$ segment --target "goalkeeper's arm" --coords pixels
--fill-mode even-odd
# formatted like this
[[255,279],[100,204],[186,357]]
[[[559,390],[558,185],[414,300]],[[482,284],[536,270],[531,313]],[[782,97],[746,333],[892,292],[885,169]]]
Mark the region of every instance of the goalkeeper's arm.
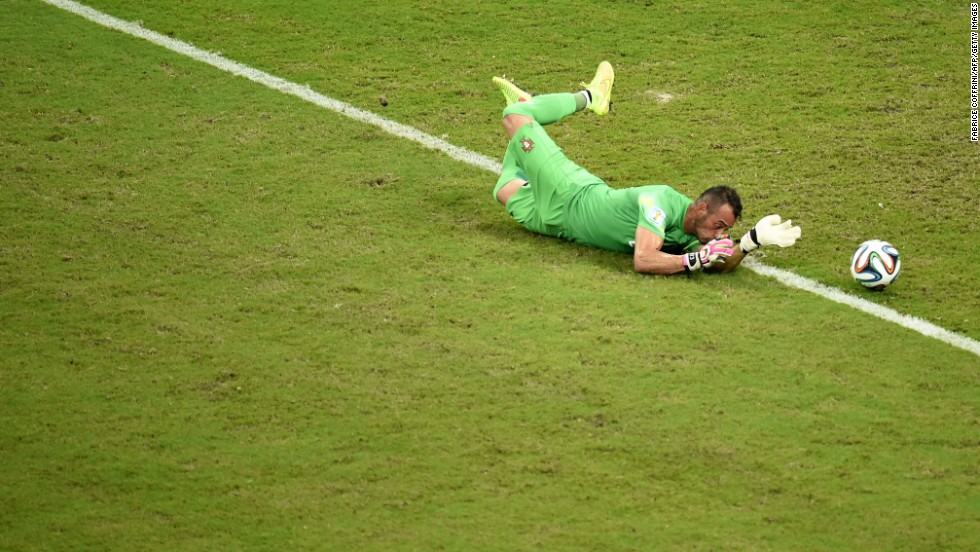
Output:
[[707,244],[703,245],[697,252],[687,253],[683,255],[671,255],[660,250],[664,242],[662,237],[643,227],[638,227],[636,233],[636,239],[634,247],[634,267],[636,272],[641,273],[666,275],[682,272],[690,272],[702,270],[709,270],[713,267],[723,264],[736,248],[731,240],[726,238],[713,240]]
[[739,240],[739,246],[734,248],[734,252],[718,270],[729,272],[735,269],[750,252],[762,246],[771,245],[777,245],[781,247],[788,247],[794,245],[801,235],[801,230],[799,226],[793,226],[791,220],[782,221],[779,215],[774,214],[764,217],[748,232]]
[[713,266],[704,270],[711,272],[721,272],[726,273],[735,270],[747,255],[740,246],[736,245],[733,249],[732,255],[727,258],[723,264]]

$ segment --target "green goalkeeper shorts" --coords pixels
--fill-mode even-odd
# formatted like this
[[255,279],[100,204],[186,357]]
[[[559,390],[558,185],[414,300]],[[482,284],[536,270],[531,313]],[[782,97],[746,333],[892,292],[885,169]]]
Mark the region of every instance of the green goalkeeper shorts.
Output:
[[516,179],[529,182],[508,200],[505,210],[521,225],[534,232],[551,236],[565,237],[564,224],[566,211],[573,197],[584,187],[604,183],[600,179],[568,159],[538,122],[530,122],[520,128],[510,141],[503,160],[501,173],[493,192],[493,198],[503,186]]

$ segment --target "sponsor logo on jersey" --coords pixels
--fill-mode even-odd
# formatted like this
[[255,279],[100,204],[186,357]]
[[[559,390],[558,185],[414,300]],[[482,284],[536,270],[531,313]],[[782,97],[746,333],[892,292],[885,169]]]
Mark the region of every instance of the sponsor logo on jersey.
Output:
[[531,152],[534,146],[534,144],[532,140],[525,138],[523,138],[520,140],[523,151],[527,152]]
[[648,213],[647,218],[650,222],[660,228],[664,228],[666,220],[666,214],[661,208],[655,208],[652,213]]
[[655,205],[653,198],[643,195],[638,199],[645,218],[652,224],[662,230],[665,228],[666,220],[666,212]]

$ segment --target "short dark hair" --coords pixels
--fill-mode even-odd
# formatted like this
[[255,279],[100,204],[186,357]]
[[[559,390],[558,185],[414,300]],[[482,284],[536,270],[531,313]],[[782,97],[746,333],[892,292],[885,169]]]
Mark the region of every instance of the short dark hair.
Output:
[[740,218],[742,210],[742,204],[738,193],[732,188],[728,186],[715,186],[706,190],[697,198],[696,202],[702,202],[708,204],[709,210],[713,210],[727,203],[731,206],[736,220]]

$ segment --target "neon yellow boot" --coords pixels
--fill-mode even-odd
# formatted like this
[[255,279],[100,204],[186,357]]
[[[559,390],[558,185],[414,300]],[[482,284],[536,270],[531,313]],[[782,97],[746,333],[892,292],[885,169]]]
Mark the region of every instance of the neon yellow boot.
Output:
[[591,94],[592,98],[591,102],[588,108],[598,115],[604,115],[609,112],[611,100],[611,92],[614,80],[614,72],[611,64],[607,61],[602,61],[598,67],[594,79],[589,83],[580,83]]
[[500,89],[506,100],[508,106],[521,101],[528,101],[532,98],[531,94],[521,89],[507,79],[494,76],[492,82]]

